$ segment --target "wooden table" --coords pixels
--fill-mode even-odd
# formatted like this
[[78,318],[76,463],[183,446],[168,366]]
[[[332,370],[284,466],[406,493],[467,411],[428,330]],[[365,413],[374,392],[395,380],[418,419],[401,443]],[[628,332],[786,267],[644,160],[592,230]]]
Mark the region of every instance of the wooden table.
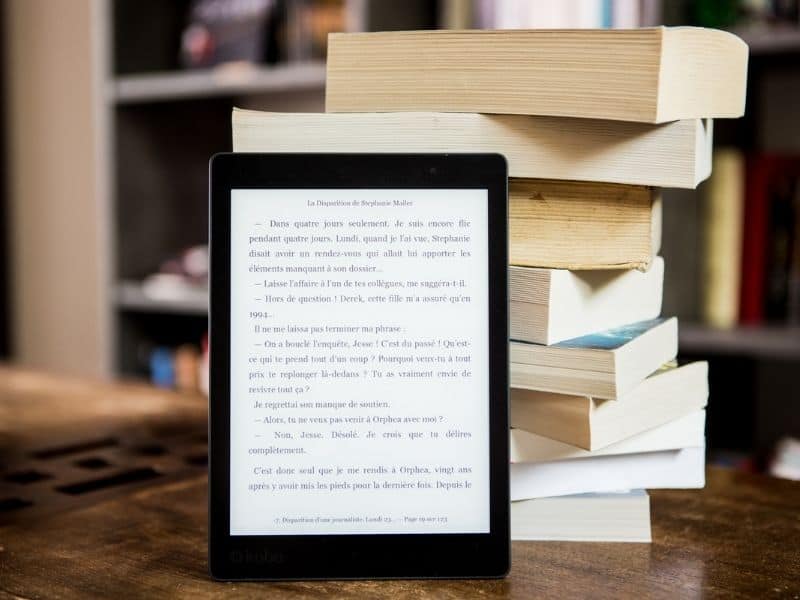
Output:
[[206,565],[205,400],[140,386],[100,384],[0,368],[0,598],[251,597],[256,595],[296,597],[445,598],[482,597],[691,597],[695,596],[800,598],[800,484],[710,467],[707,488],[701,491],[652,491],[653,544],[513,543],[513,567],[508,579],[497,581],[421,581],[228,584],[210,581]]

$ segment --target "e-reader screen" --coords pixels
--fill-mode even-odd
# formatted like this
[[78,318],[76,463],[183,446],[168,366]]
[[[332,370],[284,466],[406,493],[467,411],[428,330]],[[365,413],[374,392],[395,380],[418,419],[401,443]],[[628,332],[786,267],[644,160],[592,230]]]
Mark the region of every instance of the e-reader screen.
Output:
[[488,189],[448,189],[362,188],[230,189],[230,371],[229,534],[235,536],[414,534],[480,534],[490,532],[489,230]]
[[444,577],[498,577],[507,574],[510,562],[509,523],[507,217],[507,166],[497,154],[281,154],[235,153],[215,155],[210,164],[209,493],[209,568],[214,577],[225,580]]

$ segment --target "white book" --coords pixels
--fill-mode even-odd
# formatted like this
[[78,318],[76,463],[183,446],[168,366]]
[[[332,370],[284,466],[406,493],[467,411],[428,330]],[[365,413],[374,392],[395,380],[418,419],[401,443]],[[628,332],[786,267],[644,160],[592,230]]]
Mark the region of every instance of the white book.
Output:
[[612,7],[612,27],[616,29],[631,29],[641,27],[641,13],[640,0],[613,0]]
[[676,489],[695,489],[705,487],[705,447],[694,447],[677,450],[593,457],[582,460],[565,460],[536,463],[515,463],[510,465],[510,492],[512,501],[536,498],[577,494],[611,492],[619,490],[644,488],[651,489],[671,488]]
[[509,268],[511,339],[540,344],[552,344],[591,333],[613,328],[629,323],[653,319],[660,315],[662,303],[664,264],[662,257],[656,257],[649,270],[589,270],[577,271],[513,266]]
[[528,2],[517,0],[494,0],[494,21],[496,29],[517,29],[526,28],[528,25],[527,19],[528,15]]
[[587,119],[464,113],[435,113],[431,112],[332,114],[310,113],[281,113],[234,109],[232,117],[233,149],[237,152],[496,152],[506,156],[509,177],[616,183],[662,187],[693,188],[711,174],[712,120],[681,120],[660,125]]
[[564,29],[597,28],[602,27],[602,0],[562,0],[546,2],[533,2],[529,0],[511,0],[524,7],[520,24],[510,28],[533,29]]
[[569,28],[577,28],[594,29],[603,27],[603,0],[568,0],[569,22],[574,24]]
[[643,490],[634,490],[629,492],[594,494],[585,494],[524,500],[511,502],[511,540],[542,541],[628,542],[651,542],[650,506],[648,494]]
[[584,459],[600,456],[652,452],[692,447],[703,447],[705,443],[705,410],[699,410],[662,425],[620,441],[595,450],[589,450],[520,429],[511,429],[510,434],[510,459],[512,463],[545,462],[561,460]]

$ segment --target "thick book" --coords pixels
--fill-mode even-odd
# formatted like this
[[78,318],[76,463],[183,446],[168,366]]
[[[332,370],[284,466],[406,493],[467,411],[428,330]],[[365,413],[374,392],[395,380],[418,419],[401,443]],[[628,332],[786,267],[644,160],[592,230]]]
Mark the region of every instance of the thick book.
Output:
[[600,399],[616,399],[630,392],[648,376],[676,357],[678,344],[678,321],[674,318],[662,318],[634,323],[568,340],[549,346],[516,341],[510,342],[510,361],[511,387],[576,395],[586,395]]
[[680,366],[666,365],[617,400],[602,400],[589,396],[569,395],[512,388],[510,402],[510,422],[511,426],[590,450],[601,448],[696,411],[706,406],[709,392],[707,362],[699,361]]
[[[705,442],[705,409],[700,409],[673,420],[602,447],[591,450],[522,429],[514,428],[510,430],[510,462],[545,462],[559,460],[590,458],[596,456],[640,453],[703,446]],[[534,429],[551,431],[547,428],[533,426]]]
[[631,321],[637,322],[658,317],[661,311],[664,270],[664,260],[656,256],[648,270],[571,270],[512,266],[509,270],[510,330],[512,339],[539,344],[552,344],[598,331],[620,326]]
[[235,109],[232,116],[233,150],[238,152],[499,152],[507,158],[510,177],[606,182],[663,187],[692,188],[709,176],[711,167],[712,121],[688,119],[658,125],[603,120],[511,115],[489,115],[469,113],[365,113],[353,114],[277,113]]
[[632,489],[695,489],[705,487],[705,447],[690,447],[685,449],[629,454],[591,457],[584,460],[565,460],[535,463],[514,463],[510,465],[510,497],[511,501],[586,493],[601,493]]
[[585,494],[515,501],[511,503],[511,539],[523,541],[631,542],[651,542],[650,505],[648,494],[643,490],[633,490],[629,492]]
[[540,115],[604,119],[658,123],[690,118],[742,117],[745,105],[748,46],[737,36],[720,30],[689,27],[658,27],[628,30],[581,30],[421,31],[331,34],[329,38],[326,89],[326,111],[336,112],[432,111]]
[[647,269],[660,248],[661,238],[661,204],[658,191],[648,187],[627,185],[526,179],[510,179],[509,186],[509,259],[512,265],[569,269]]

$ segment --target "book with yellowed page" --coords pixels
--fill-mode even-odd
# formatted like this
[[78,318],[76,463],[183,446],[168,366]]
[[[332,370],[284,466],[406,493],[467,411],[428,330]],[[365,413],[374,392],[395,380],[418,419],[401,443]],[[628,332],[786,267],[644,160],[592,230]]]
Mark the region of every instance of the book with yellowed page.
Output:
[[510,342],[510,379],[512,388],[544,391],[606,399],[617,399],[632,391],[647,377],[676,357],[678,348],[677,319],[673,318],[637,322],[575,338],[547,346],[516,341]]
[[538,116],[423,112],[335,114],[305,113],[279,113],[234,109],[232,116],[233,150],[237,152],[392,152],[421,153],[497,152],[507,157],[509,177],[605,182],[673,188],[693,188],[710,175],[711,163],[712,121],[695,119],[681,120],[660,125],[603,120]]
[[660,198],[657,190],[648,187],[613,184],[524,179],[512,179],[509,183],[509,260],[511,265],[577,270],[584,269],[647,269],[660,249],[662,224]]
[[740,117],[744,113],[748,47],[738,36],[720,30],[690,27],[658,27],[626,30],[599,29],[474,31],[470,30],[351,33],[330,34],[328,45],[326,93],[327,112],[432,111],[540,115],[661,123],[680,119]]
[[708,364],[699,360],[682,366],[666,365],[618,400],[603,400],[587,395],[570,395],[512,388],[510,402],[510,423],[512,427],[560,441],[586,450],[595,451],[698,411],[706,406],[708,398]]

